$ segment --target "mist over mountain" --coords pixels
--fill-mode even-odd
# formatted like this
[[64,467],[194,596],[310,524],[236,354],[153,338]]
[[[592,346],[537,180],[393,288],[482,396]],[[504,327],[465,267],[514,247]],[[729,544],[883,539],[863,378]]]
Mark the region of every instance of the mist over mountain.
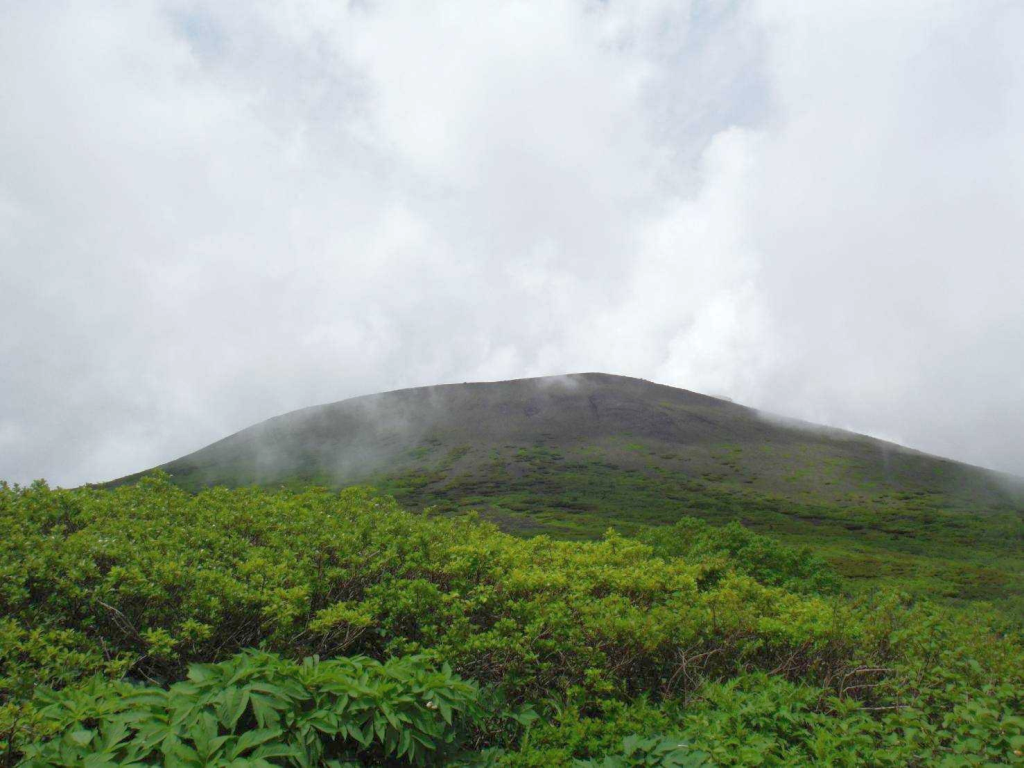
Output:
[[7,3],[0,29],[0,64],[6,74],[0,137],[0,276],[11,289],[0,303],[0,477],[25,484],[39,477],[64,486],[124,475],[301,405],[408,386],[535,376],[554,371],[613,371],[731,397],[762,409],[881,436],[963,461],[1024,475],[1024,226],[1024,163],[1019,162],[1024,117],[1024,12],[1013,2],[948,3],[642,2],[571,0],[528,12],[515,3],[341,3],[331,0],[264,5],[153,0],[123,5],[85,0],[75,4]]
[[299,481],[338,486],[433,471],[432,485],[439,489],[504,471],[514,478],[529,471],[518,468],[521,451],[540,449],[562,452],[577,459],[598,460],[623,472],[664,473],[795,498],[811,493],[837,503],[857,501],[885,490],[944,493],[964,503],[992,503],[1013,496],[1015,479],[861,435],[766,414],[723,399],[633,378],[595,372],[488,383],[470,383],[405,389],[306,408],[270,419],[159,467],[190,490],[209,485],[272,485]]

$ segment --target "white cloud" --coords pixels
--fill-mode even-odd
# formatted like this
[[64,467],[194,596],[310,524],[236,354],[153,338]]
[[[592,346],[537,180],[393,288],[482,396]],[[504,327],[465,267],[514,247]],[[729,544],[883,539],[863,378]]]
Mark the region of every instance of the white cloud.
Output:
[[1024,186],[1022,12],[1007,4],[883,3],[553,2],[345,3],[315,0],[255,4],[149,0],[116,7],[103,3],[14,4],[0,29],[0,270],[2,477],[71,483],[112,477],[163,461],[286,409],[401,386],[603,368],[717,393],[803,417],[893,436],[919,447],[1024,473],[1024,331],[1021,205]]
[[765,131],[756,195],[760,203],[751,223],[762,262],[760,288],[786,351],[785,363],[761,383],[764,405],[894,437],[939,452],[1024,473],[1024,443],[1008,450],[1007,434],[1024,434],[1024,356],[1010,351],[1024,348],[1024,217],[1024,176],[1016,147],[1024,130],[1024,54],[1015,42],[1024,32],[1024,11],[1007,4],[901,4],[898,9],[847,3],[839,13],[766,3],[773,31],[767,60],[780,113]]

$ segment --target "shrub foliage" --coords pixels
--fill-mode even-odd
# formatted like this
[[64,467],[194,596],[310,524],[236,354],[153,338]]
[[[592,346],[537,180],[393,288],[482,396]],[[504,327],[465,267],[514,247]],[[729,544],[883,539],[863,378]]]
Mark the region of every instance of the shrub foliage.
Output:
[[836,577],[821,560],[735,526],[719,529],[689,520],[630,539],[611,533],[596,543],[513,538],[475,520],[411,515],[368,490],[280,492],[214,489],[192,496],[157,477],[111,491],[0,487],[0,740],[7,762],[49,765],[262,762],[274,765],[448,763],[457,759],[512,765],[933,765],[985,765],[1024,762],[1024,662],[1020,629],[979,608],[971,619],[893,592],[846,598]]

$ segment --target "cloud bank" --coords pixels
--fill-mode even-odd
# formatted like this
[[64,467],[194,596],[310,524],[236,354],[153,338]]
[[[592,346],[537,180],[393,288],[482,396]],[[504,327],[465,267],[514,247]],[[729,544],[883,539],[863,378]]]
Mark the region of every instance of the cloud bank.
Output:
[[302,406],[398,387],[591,370],[640,376],[806,419],[869,433],[956,458],[1024,475],[1024,48],[1024,9],[1011,3],[667,2],[223,2],[140,0],[134,3],[5,3],[0,31],[0,360],[0,477],[23,482],[40,476],[65,485],[119,476],[178,456],[259,420]]

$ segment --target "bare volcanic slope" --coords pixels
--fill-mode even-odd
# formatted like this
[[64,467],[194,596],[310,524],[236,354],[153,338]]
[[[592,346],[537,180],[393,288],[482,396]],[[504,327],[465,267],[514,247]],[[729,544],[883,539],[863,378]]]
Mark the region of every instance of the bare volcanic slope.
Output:
[[[770,416],[731,402],[634,378],[590,373],[566,376],[406,389],[304,409],[273,418],[160,467],[181,487],[194,491],[210,485],[320,486],[373,485],[413,509],[432,508],[445,514],[475,511],[511,532],[594,538],[610,527],[629,533],[642,526],[670,524],[689,516],[715,524],[735,522],[817,550],[852,580],[898,582],[901,586],[947,597],[1024,601],[1024,485],[1017,479],[848,432]],[[108,484],[119,485],[137,480],[141,473]]]

